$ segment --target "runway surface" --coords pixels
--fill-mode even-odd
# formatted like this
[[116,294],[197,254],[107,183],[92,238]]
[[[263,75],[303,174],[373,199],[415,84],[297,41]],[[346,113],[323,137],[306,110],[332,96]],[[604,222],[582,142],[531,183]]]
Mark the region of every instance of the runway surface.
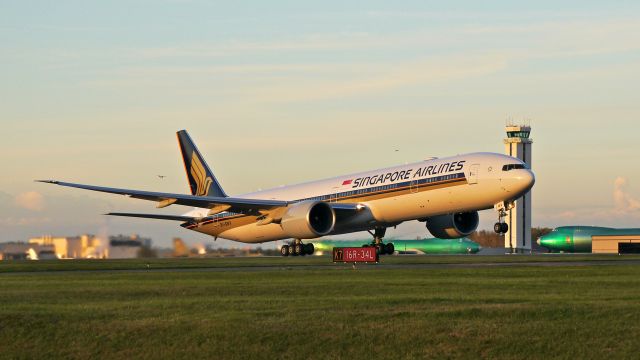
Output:
[[281,264],[265,265],[257,265],[218,267],[166,268],[168,267],[156,268],[152,266],[136,269],[102,269],[80,270],[56,270],[22,271],[0,273],[0,276],[25,275],[66,274],[91,273],[124,273],[131,272],[135,273],[156,272],[254,272],[277,271],[310,270],[351,270],[355,269],[368,271],[373,270],[389,270],[393,269],[404,270],[457,269],[507,267],[575,267],[598,266],[640,266],[640,259],[624,259],[576,261],[535,261],[501,262],[455,263],[403,263],[384,264],[384,257],[379,264],[354,264],[332,263],[327,258],[327,264],[297,264],[285,265]]

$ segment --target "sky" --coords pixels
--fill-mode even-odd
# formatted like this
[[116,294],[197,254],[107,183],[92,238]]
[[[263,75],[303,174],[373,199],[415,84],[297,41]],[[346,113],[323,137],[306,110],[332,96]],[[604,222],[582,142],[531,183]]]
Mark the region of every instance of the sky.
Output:
[[[187,128],[227,193],[233,194],[455,154],[479,151],[504,152],[505,123],[531,123],[533,143],[533,169],[538,180],[533,191],[533,226],[584,224],[640,228],[640,169],[638,165],[640,118],[640,3],[636,1],[540,1],[523,3],[510,1],[313,1],[10,1],[0,2],[0,241],[24,241],[33,236],[54,235],[139,233],[153,238],[156,245],[167,246],[176,235],[192,243],[211,243],[212,238],[182,229],[173,222],[112,218],[100,215],[108,211],[153,212],[155,203],[37,183],[33,179],[54,179],[107,186],[173,192],[189,191],[174,132]],[[412,222],[390,231],[389,236],[427,236],[423,224]],[[481,212],[481,227],[490,228],[496,219],[493,211]],[[181,213],[189,209],[173,206],[158,212]]]

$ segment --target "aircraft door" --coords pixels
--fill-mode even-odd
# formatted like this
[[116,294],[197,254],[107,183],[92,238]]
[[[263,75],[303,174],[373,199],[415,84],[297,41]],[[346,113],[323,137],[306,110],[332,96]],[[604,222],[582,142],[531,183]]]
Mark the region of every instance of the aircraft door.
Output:
[[410,184],[410,189],[411,193],[416,193],[418,190],[418,186],[417,180],[412,180]]
[[474,164],[470,166],[468,182],[468,184],[477,184],[478,180],[479,164]]
[[338,187],[334,187],[332,190],[332,192],[329,196],[329,201],[330,203],[334,203],[337,202],[337,198],[338,194],[337,192],[339,188]]

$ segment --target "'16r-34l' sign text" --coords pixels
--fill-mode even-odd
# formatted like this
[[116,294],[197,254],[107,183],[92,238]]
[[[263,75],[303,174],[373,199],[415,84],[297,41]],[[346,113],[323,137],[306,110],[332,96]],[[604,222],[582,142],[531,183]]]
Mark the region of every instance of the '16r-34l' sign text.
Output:
[[333,262],[356,263],[377,263],[379,259],[378,256],[377,249],[374,247],[333,247]]

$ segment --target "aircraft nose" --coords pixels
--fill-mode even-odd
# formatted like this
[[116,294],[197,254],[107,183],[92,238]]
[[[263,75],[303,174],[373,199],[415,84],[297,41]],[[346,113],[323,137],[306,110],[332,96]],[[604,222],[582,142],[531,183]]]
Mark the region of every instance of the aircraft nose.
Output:
[[527,169],[523,169],[518,172],[516,178],[517,182],[518,192],[525,193],[531,189],[535,183],[535,176],[532,171]]
[[527,169],[525,171],[525,175],[523,175],[523,181],[527,188],[530,189],[532,188],[535,183],[535,176],[533,172]]
[[549,249],[553,244],[553,240],[549,239],[549,237],[550,236],[546,235],[538,238],[536,241],[539,246]]

